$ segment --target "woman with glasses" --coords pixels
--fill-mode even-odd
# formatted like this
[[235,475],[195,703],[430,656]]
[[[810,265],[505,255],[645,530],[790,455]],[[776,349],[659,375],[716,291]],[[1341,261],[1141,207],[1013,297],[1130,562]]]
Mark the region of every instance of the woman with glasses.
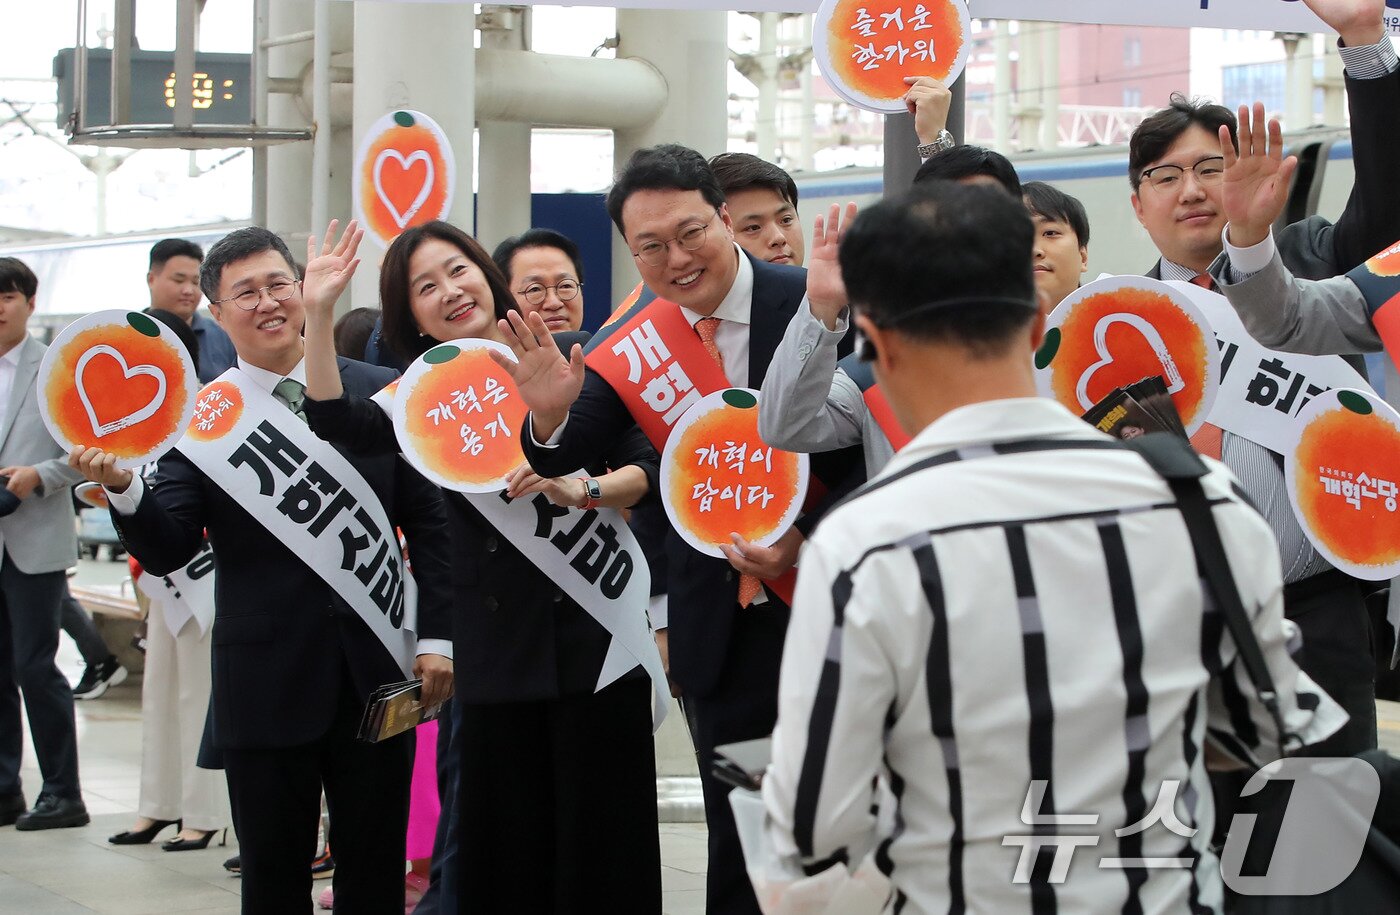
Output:
[[494,251],[493,258],[506,277],[520,312],[525,315],[539,311],[551,333],[580,330],[583,320],[583,266],[578,246],[565,235],[550,229],[536,228],[504,241]]
[[[594,692],[612,637],[459,494],[448,492],[447,503],[455,566],[457,780],[455,865],[444,866],[445,895],[476,911],[594,912],[601,903],[611,913],[659,913],[661,896],[649,679],[639,667],[601,691]],[[441,342],[464,339],[502,340],[496,321],[519,308],[503,273],[474,239],[447,222],[431,222],[400,234],[384,256],[380,279],[384,341],[409,361]],[[318,435],[361,449],[398,451],[391,421],[382,409],[368,400],[342,396],[332,348],[332,304],[306,294],[307,417]],[[539,491],[564,504],[629,508],[656,488],[659,460],[641,432],[634,429],[608,455],[608,465],[585,469],[597,479],[540,480],[525,467],[512,478],[508,492],[513,498]],[[354,271],[356,243],[349,246],[343,270]]]

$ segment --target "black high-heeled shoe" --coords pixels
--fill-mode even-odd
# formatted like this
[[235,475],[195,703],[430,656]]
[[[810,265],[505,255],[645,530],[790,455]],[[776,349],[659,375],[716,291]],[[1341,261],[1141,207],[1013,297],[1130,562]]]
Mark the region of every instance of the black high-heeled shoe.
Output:
[[128,830],[109,837],[107,841],[111,844],[120,845],[126,845],[149,844],[157,834],[169,826],[175,826],[178,830],[182,828],[182,820],[155,820],[147,827],[140,830]]
[[187,839],[179,837],[166,841],[162,846],[164,851],[202,850],[207,848],[213,836],[217,833],[222,832],[220,846],[226,845],[227,827],[221,830],[217,829],[204,832],[199,839]]

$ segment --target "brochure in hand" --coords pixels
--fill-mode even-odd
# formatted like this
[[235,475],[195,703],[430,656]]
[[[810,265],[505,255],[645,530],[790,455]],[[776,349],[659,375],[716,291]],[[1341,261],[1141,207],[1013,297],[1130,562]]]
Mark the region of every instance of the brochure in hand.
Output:
[[421,706],[421,678],[381,686],[372,693],[367,704],[358,735],[359,739],[373,744],[402,733],[424,722],[435,719],[443,709],[441,703],[428,708]]
[[1187,439],[1186,431],[1167,391],[1166,382],[1159,376],[1151,376],[1112,391],[1082,416],[1084,420],[1107,434],[1125,440],[1153,432],[1166,431]]

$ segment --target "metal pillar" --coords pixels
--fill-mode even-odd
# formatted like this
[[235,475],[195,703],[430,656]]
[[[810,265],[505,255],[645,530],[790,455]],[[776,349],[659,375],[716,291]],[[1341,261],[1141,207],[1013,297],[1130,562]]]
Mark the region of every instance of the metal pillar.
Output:
[[1012,83],[1010,30],[1011,22],[1007,20],[1000,20],[996,23],[993,47],[996,60],[993,105],[994,138],[993,143],[995,149],[1005,155],[1012,149],[1010,140]]
[[[531,153],[532,125],[528,123],[483,119],[479,124],[478,170],[480,175],[477,214],[477,238],[489,251],[506,238],[523,232],[532,225],[531,202]],[[483,6],[479,21],[482,49],[528,51],[530,47],[530,9],[523,7]]]
[[[809,50],[803,60],[799,82],[801,98],[801,106],[799,112],[800,129],[799,154],[797,165],[798,170],[810,171],[814,169],[815,140],[814,135],[814,105],[813,60]],[[813,15],[805,12],[800,18],[800,46],[807,49],[812,48]]]
[[[690,146],[708,157],[725,150],[727,129],[727,86],[728,57],[726,13],[718,11],[698,11],[619,9],[617,13],[618,57],[639,57],[658,69],[671,91],[665,107],[653,122],[643,127],[614,132],[614,167],[620,169],[634,150],[661,143],[674,142]],[[617,235],[613,240],[613,301],[617,301],[634,287],[639,278],[629,249]]]
[[[311,201],[312,143],[288,143],[266,149],[266,197],[263,204],[264,226],[289,239],[295,255],[303,256],[294,242],[310,231]],[[312,4],[272,2],[268,1],[268,34],[272,38],[312,30],[313,18]],[[310,41],[273,45],[267,52],[269,74],[285,77],[300,73],[312,63],[312,45]],[[278,93],[269,95],[266,104],[267,123],[287,124],[306,123],[310,111],[304,111],[293,96]],[[254,212],[259,210],[255,201]]]
[[778,33],[780,14],[772,12],[757,13],[760,31],[757,74],[758,101],[755,128],[756,154],[761,158],[772,161],[779,146],[778,135]]
[[1046,23],[1041,36],[1041,79],[1043,110],[1040,149],[1053,150],[1059,147],[1060,59],[1060,25]]
[[[355,69],[353,86],[354,144],[357,149],[370,125],[387,112],[407,107],[425,112],[441,126],[455,155],[457,186],[448,220],[466,231],[474,231],[473,193],[475,57],[474,42],[475,18],[471,4],[412,3],[354,3]],[[380,253],[370,243],[361,250],[362,263],[354,278],[350,306],[377,306]]]

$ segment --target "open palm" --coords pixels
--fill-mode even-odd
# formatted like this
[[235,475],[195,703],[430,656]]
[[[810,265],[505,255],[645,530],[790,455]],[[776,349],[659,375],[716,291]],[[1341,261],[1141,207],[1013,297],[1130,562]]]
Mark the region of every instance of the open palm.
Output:
[[1230,224],[1231,243],[1240,246],[1250,246],[1261,241],[1282,212],[1286,204],[1297,162],[1296,157],[1283,158],[1281,126],[1276,118],[1266,123],[1263,103],[1256,103],[1252,114],[1245,105],[1239,108],[1238,155],[1230,142],[1226,129],[1222,128],[1221,137],[1225,166],[1223,185],[1223,206]]
[[303,299],[309,315],[313,317],[324,317],[332,313],[336,302],[349,283],[359,263],[356,253],[364,233],[353,219],[337,242],[335,236],[338,221],[332,219],[318,253],[315,235],[308,238],[308,259],[303,278]]
[[843,220],[841,207],[832,204],[825,218],[819,215],[815,221],[812,246],[807,261],[807,295],[815,316],[833,326],[839,315],[840,310],[848,304],[848,296],[839,262],[839,242],[857,214],[855,203],[847,203]]
[[512,310],[507,319],[499,322],[500,329],[517,360],[512,362],[494,351],[491,357],[510,374],[527,406],[547,425],[555,425],[562,420],[581,391],[584,375],[584,364],[581,346],[575,344],[567,360],[562,354],[539,313],[532,313],[527,320]]

